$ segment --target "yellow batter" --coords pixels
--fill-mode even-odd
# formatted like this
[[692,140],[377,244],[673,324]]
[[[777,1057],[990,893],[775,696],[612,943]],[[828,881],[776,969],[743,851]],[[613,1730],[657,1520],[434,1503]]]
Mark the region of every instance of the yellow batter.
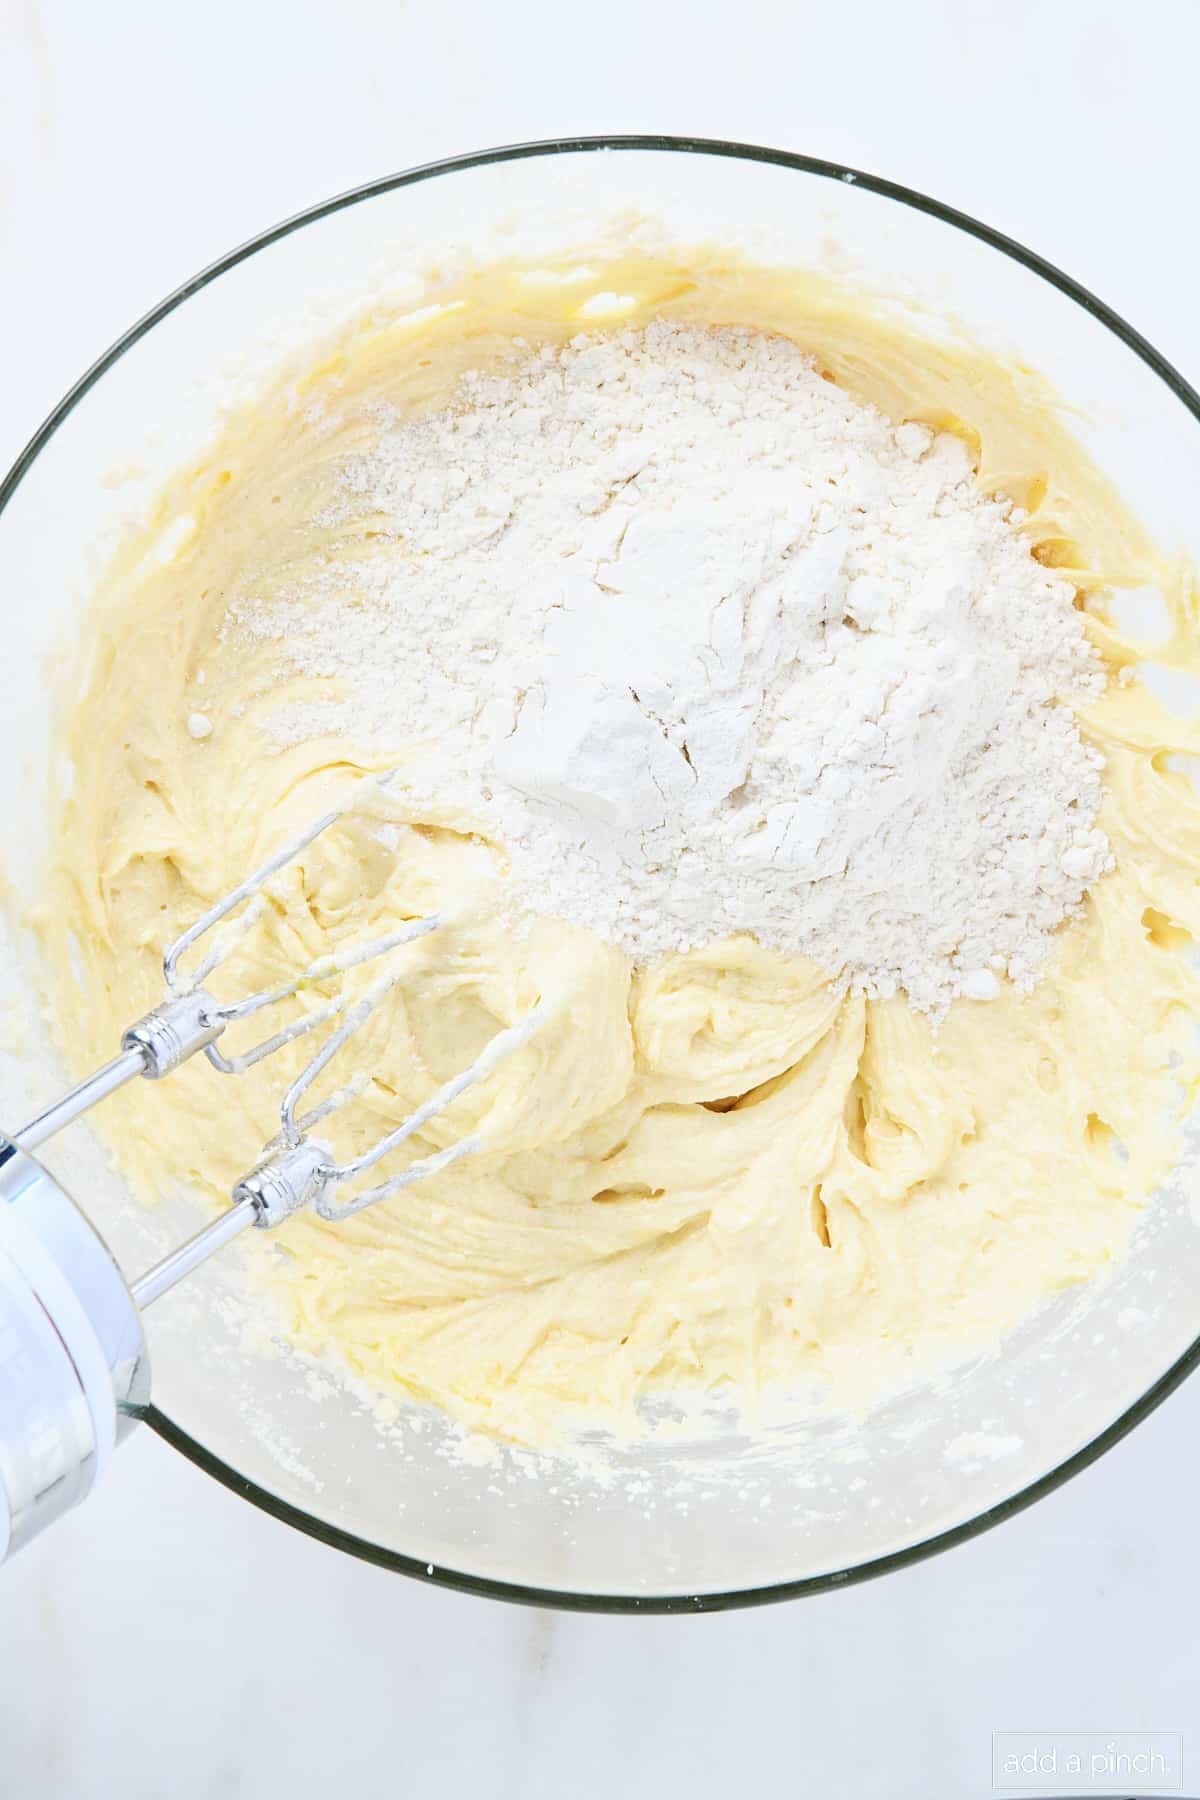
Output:
[[[1169,602],[1173,632],[1159,659],[1197,669],[1194,592],[1167,568],[1057,420],[1049,394],[1029,371],[902,333],[882,310],[818,280],[695,256],[578,269],[492,269],[437,295],[440,311],[365,320],[314,367],[290,371],[165,493],[154,519],[125,542],[87,619],[81,682],[65,728],[76,779],[61,809],[53,880],[40,923],[60,1016],[70,1020],[81,1067],[106,1059],[126,1019],[159,999],[161,946],[286,836],[326,809],[378,755],[329,737],[270,752],[262,722],[283,701],[324,697],[320,680],[281,675],[271,652],[226,631],[228,607],[278,598],[328,545],[318,524],[340,457],[372,440],[376,398],[420,410],[446,397],[460,371],[499,356],[514,337],[556,340],[615,316],[748,324],[794,336],[833,378],[893,416],[960,430],[977,454],[979,482],[1028,506],[1034,552],[1072,578],[1114,679],[1080,723],[1108,760],[1103,824],[1117,859],[1031,996],[955,1003],[937,1035],[904,1004],[832,997],[820,970],[736,938],[641,969],[585,932],[548,920],[520,945],[488,917],[504,854],[470,836],[469,821],[395,800],[375,807],[403,827],[395,850],[363,819],[324,837],[277,885],[269,912],[217,985],[224,994],[277,977],[325,949],[452,902],[476,908],[467,920],[408,949],[405,981],[355,1046],[354,1062],[375,1077],[336,1138],[340,1149],[374,1140],[541,996],[549,1020],[523,1052],[431,1129],[418,1152],[481,1128],[495,1146],[335,1229],[306,1214],[250,1248],[301,1349],[335,1357],[382,1392],[432,1400],[466,1423],[536,1443],[583,1414],[632,1428],[636,1399],[655,1390],[733,1388],[744,1396],[831,1382],[834,1398],[863,1401],[939,1358],[993,1342],[1039,1300],[1112,1262],[1172,1152],[1171,1122],[1192,1079],[1197,978],[1181,951],[1200,930],[1200,804],[1167,758],[1200,750],[1200,734],[1117,674],[1143,654],[1108,618],[1107,589],[1158,584]],[[141,1194],[184,1183],[217,1204],[260,1153],[299,1050],[230,1082],[199,1060],[159,1087],[141,1083],[111,1103],[102,1126]],[[358,549],[374,554],[366,517]]]

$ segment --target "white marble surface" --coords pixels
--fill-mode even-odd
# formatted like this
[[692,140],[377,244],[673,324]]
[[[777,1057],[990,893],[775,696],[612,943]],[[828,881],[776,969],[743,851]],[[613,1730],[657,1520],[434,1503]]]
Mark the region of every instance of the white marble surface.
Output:
[[[994,1729],[1185,1732],[1200,1787],[1197,1477],[1200,1473],[1200,1383],[1194,1382],[1101,1463],[1023,1517],[927,1566],[835,1596],[735,1616],[624,1620],[535,1613],[444,1593],[360,1566],[257,1515],[145,1435],[129,1447],[96,1501],[0,1574],[0,1796],[28,1800],[444,1795],[726,1794],[733,1789],[935,1800],[988,1794]],[[0,452],[4,464],[80,369],[160,294],[241,238],[333,190],[429,157],[520,138],[606,130],[663,130],[770,142],[882,172],[964,207],[1044,252],[1108,299],[1195,379],[1200,373],[1194,93],[1200,22],[1195,0],[1014,0],[999,9],[947,0],[812,7],[799,0],[612,0],[603,8],[471,0],[425,9],[391,0],[211,0],[203,7],[0,0],[0,335],[5,350]]]

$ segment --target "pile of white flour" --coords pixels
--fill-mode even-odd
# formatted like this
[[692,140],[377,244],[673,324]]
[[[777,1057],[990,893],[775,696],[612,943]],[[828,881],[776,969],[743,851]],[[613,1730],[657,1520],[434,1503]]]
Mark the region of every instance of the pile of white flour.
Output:
[[279,743],[330,731],[413,755],[404,778],[465,809],[511,858],[513,904],[587,925],[642,958],[746,931],[784,952],[807,955],[869,995],[905,990],[914,1007],[939,1012],[956,993],[990,998],[1002,974],[1028,987],[1056,929],[1112,860],[1097,824],[1101,761],[1081,740],[1068,703],[1102,687],[1068,585],[1037,564],[1009,506],[978,493],[961,443],[911,423],[897,427],[820,376],[791,342],[747,331],[654,324],[552,348],[519,347],[503,369],[466,376],[449,407],[418,421],[383,416],[374,449],[342,467],[338,503],[319,521],[339,547],[283,601],[241,600],[228,629],[276,642],[290,670],[337,679],[328,702],[276,711],[270,729]]

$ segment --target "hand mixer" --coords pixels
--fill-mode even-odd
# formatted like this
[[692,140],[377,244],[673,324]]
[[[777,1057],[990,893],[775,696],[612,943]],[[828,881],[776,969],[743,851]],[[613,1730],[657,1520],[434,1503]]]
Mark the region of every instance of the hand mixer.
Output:
[[[0,1560],[90,1493],[111,1452],[147,1407],[151,1374],[140,1312],[249,1226],[271,1229],[306,1205],[332,1223],[344,1219],[482,1147],[480,1134],[462,1138],[373,1185],[339,1197],[527,1041],[539,1024],[540,1005],[491,1038],[472,1065],[445,1083],[397,1127],[359,1156],[340,1163],[326,1144],[310,1135],[315,1126],[363,1090],[367,1077],[356,1076],[306,1112],[297,1111],[312,1085],[401,979],[400,969],[386,967],[352,1005],[343,992],[321,1002],[239,1054],[226,1056],[218,1046],[226,1028],[365,964],[378,961],[448,922],[440,913],[412,920],[383,938],[321,957],[284,982],[225,1004],[206,985],[268,905],[270,879],[353,809],[329,812],[276,852],[178,938],[163,955],[166,999],[123,1032],[119,1054],[19,1132],[0,1138]],[[221,1074],[238,1074],[336,1019],[337,1025],[282,1097],[280,1130],[255,1168],[234,1185],[230,1208],[129,1286],[102,1241],[65,1191],[30,1153],[136,1076],[159,1081],[200,1051]],[[215,933],[190,976],[181,966],[196,945]],[[392,772],[368,780],[387,784]]]

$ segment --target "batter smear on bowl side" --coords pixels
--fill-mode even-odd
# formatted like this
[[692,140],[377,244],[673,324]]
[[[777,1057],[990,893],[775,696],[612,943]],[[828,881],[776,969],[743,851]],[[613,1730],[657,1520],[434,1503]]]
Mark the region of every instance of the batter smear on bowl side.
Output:
[[[368,1078],[335,1126],[339,1149],[354,1151],[386,1132],[537,1003],[541,1027],[515,1055],[404,1151],[411,1159],[478,1132],[481,1150],[336,1228],[300,1215],[254,1261],[298,1349],[334,1360],[381,1392],[432,1401],[466,1423],[536,1444],[589,1419],[636,1431],[639,1399],[682,1390],[739,1401],[814,1389],[853,1405],[1002,1334],[1043,1298],[1117,1259],[1170,1156],[1190,1070],[1197,977],[1182,950],[1199,926],[1200,809],[1174,759],[1200,745],[1128,672],[1145,649],[1116,629],[1113,590],[1157,587],[1173,622],[1158,659],[1193,669],[1191,597],[1062,426],[1036,378],[943,338],[902,335],[871,302],[799,274],[734,268],[637,259],[570,282],[503,267],[475,275],[412,318],[372,318],[264,392],[123,544],[95,600],[66,747],[75,767],[41,926],[62,1016],[85,1021],[80,1061],[99,1058],[126,1010],[155,1000],[159,949],[289,832],[343,798],[357,774],[396,768],[395,779],[283,874],[237,952],[238,974],[257,988],[331,949],[437,912],[443,928],[400,950],[404,975],[354,1046]],[[230,1087],[187,1065],[166,1092],[123,1094],[104,1123],[137,1190],[185,1183],[218,1199],[270,1139],[289,1052]]]

